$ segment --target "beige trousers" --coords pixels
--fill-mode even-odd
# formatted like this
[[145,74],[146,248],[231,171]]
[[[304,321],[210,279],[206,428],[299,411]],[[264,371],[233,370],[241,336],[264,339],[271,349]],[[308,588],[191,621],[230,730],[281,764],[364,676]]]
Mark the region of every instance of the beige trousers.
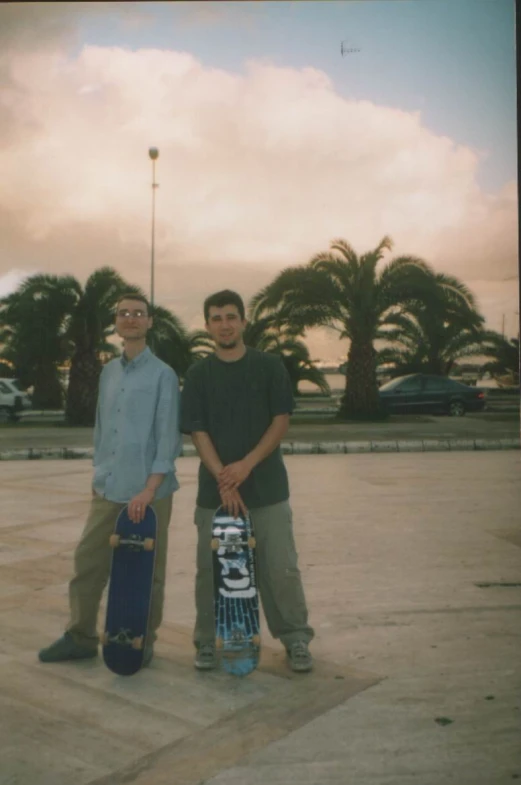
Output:
[[[121,503],[111,502],[100,496],[96,495],[92,498],[90,510],[81,538],[75,550],[74,559],[75,574],[69,585],[70,620],[67,629],[77,643],[89,646],[96,647],[99,641],[96,629],[101,598],[109,577],[112,554],[109,539],[113,531],[118,514],[126,505]],[[156,631],[162,622],[167,558],[168,533],[173,501],[173,494],[152,503],[157,517],[157,549],[149,625],[148,644],[153,643],[157,639]]]
[[[292,512],[289,502],[285,501],[277,504],[249,510],[256,540],[256,574],[259,593],[268,627],[272,636],[280,641],[287,648],[297,641],[309,642],[314,636],[314,630],[308,625],[308,614],[293,533]],[[198,532],[196,584],[195,582],[196,618],[193,641],[197,649],[202,644],[214,643],[215,636],[213,570],[211,543],[212,520],[215,510],[196,506],[195,521]]]

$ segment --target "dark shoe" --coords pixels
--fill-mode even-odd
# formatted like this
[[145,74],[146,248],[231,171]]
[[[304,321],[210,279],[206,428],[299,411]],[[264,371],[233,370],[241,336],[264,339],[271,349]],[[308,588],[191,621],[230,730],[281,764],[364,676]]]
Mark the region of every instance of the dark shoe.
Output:
[[312,661],[312,657],[308,648],[308,644],[304,641],[297,641],[291,645],[287,651],[287,653],[292,670],[296,672],[307,672],[311,671],[313,666]]
[[216,650],[214,644],[204,644],[199,648],[195,658],[195,667],[199,670],[210,670],[215,668],[217,663],[216,660]]
[[75,642],[70,633],[66,632],[64,635],[48,647],[41,650],[38,655],[40,661],[45,663],[87,659],[96,657],[98,653],[97,646],[96,648],[79,644]]
[[151,662],[153,658],[154,654],[153,646],[152,645],[150,646],[145,648],[143,663],[142,667],[147,667]]

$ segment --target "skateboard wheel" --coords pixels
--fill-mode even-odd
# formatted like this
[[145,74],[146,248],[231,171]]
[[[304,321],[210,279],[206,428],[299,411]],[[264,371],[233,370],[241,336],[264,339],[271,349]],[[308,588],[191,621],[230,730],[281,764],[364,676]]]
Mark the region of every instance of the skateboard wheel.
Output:
[[216,647],[217,649],[221,649],[223,646],[223,639],[219,637],[217,638],[216,639]]
[[219,549],[220,545],[220,540],[217,538],[212,538],[211,543],[211,547],[214,551]]
[[133,648],[137,650],[141,650],[143,647],[143,643],[144,639],[143,636],[139,636],[141,637],[136,637],[132,639],[132,648]]
[[150,551],[154,549],[154,546],[155,542],[153,538],[145,538],[144,541],[143,546],[145,551]]
[[109,538],[109,543],[112,548],[115,548],[119,546],[120,539],[120,535],[114,534]]
[[256,546],[256,541],[255,537],[251,536],[248,539],[248,547],[254,549]]
[[254,635],[252,639],[252,641],[253,645],[258,646],[260,646],[260,635]]

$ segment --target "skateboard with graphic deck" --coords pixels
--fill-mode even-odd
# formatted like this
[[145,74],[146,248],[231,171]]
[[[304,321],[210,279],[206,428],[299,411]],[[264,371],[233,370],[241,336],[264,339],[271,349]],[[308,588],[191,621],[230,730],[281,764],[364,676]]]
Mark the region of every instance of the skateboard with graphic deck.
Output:
[[232,675],[243,676],[248,675],[257,667],[260,654],[260,634],[259,601],[256,581],[255,548],[255,538],[250,518],[241,516],[236,518],[219,506],[213,518],[211,543],[213,564],[216,646],[217,654],[224,670]]
[[154,571],[156,554],[157,520],[155,512],[151,506],[147,506],[143,520],[137,524],[132,522],[128,515],[128,507],[123,508],[119,514],[109,542],[112,549],[112,557],[104,632],[101,636],[104,662],[109,669],[119,675],[133,675],[142,668],[148,629]]

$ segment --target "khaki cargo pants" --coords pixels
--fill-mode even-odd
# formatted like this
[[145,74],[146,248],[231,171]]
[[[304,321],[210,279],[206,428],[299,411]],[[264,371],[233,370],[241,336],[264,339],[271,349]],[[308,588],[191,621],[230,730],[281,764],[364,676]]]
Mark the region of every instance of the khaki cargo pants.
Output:
[[[97,646],[99,639],[96,629],[101,596],[109,578],[112,554],[109,539],[113,531],[117,515],[127,505],[110,501],[96,494],[92,499],[90,510],[81,538],[75,550],[74,559],[75,574],[69,585],[70,620],[67,629],[77,643],[93,647]],[[152,504],[157,516],[157,529],[156,560],[147,643],[152,644],[156,639],[156,631],[162,622],[168,539],[168,529],[172,510],[173,494],[157,501]]]
[[[293,535],[292,512],[289,502],[285,501],[277,504],[249,510],[256,540],[256,554],[257,582],[265,616],[270,633],[287,648],[297,641],[309,642],[314,636],[314,631],[308,624],[308,613],[298,563],[298,558]],[[215,641],[213,578],[211,539],[212,520],[215,510],[196,506],[195,521],[198,531],[197,568],[195,588],[196,618],[193,640],[195,647]]]

